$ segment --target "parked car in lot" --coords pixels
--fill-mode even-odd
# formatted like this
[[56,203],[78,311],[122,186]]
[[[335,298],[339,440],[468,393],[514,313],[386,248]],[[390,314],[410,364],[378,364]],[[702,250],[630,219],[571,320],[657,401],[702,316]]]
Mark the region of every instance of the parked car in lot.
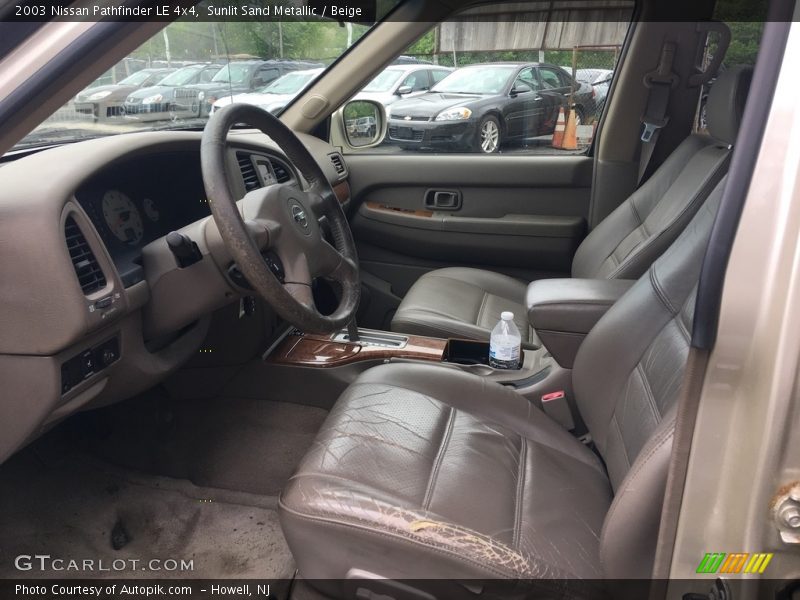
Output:
[[104,85],[85,89],[76,96],[74,102],[75,111],[91,118],[95,121],[113,118],[121,116],[125,99],[131,92],[137,89],[154,85],[176,70],[172,68],[147,68],[136,72],[115,84]]
[[371,116],[366,116],[347,121],[346,125],[349,134],[354,137],[370,137],[375,135],[377,128],[377,124],[375,118]]
[[264,87],[288,72],[322,67],[322,63],[296,60],[270,59],[272,60],[246,60],[231,62],[216,73],[210,82],[183,86],[176,90],[176,99],[177,109],[189,113],[195,105],[198,111],[197,116],[202,117],[210,114],[213,105],[220,97],[255,91]]
[[409,63],[411,64],[398,64],[387,67],[367,84],[354,98],[358,100],[375,100],[387,107],[399,100],[417,96],[427,91],[453,71],[451,68],[428,64]]
[[[599,119],[599,115],[602,111],[608,91],[610,87],[614,72],[612,69],[592,68],[583,68],[575,70],[575,78],[578,82],[590,84],[594,90],[595,95],[596,115]],[[563,67],[569,75],[573,72],[571,67]]]
[[269,112],[276,113],[283,109],[290,101],[314,80],[323,70],[324,70],[324,68],[311,69],[291,72],[282,76],[263,88],[255,92],[230,95],[220,98],[214,103],[211,109],[211,115],[224,106],[235,102],[239,102],[256,105]]
[[[176,105],[175,96],[177,87],[192,84],[210,82],[215,74],[224,66],[220,64],[197,64],[184,67],[168,75],[155,86],[141,88],[128,95],[125,101],[123,114],[125,118],[141,121],[153,121],[173,119],[185,116],[183,111],[177,109],[183,109],[186,105]],[[199,105],[192,111],[189,105],[190,112],[198,113]]]
[[572,97],[579,123],[585,120],[586,115],[594,114],[595,108],[592,86],[574,81],[561,67],[536,63],[492,63],[466,66],[453,72],[427,92],[415,98],[395,102],[389,109],[388,139],[405,148],[433,147],[464,148],[484,153],[496,153],[503,143],[512,140],[522,140],[553,133],[560,107],[567,107]]

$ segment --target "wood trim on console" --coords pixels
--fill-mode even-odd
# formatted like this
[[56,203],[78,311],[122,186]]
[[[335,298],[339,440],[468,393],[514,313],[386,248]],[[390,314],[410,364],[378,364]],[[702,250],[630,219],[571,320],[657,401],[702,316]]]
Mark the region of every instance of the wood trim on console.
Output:
[[408,344],[402,349],[377,346],[362,346],[356,343],[333,342],[328,336],[310,335],[290,335],[266,359],[267,363],[322,368],[337,367],[361,361],[401,358],[441,362],[448,340],[416,336],[408,336]]

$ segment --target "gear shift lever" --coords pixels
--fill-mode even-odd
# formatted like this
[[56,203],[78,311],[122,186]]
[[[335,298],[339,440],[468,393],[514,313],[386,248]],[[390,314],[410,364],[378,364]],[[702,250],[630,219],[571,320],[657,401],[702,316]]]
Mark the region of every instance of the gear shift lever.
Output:
[[356,323],[355,317],[348,323],[347,327],[348,337],[348,341],[353,342],[358,342],[360,338],[359,339],[358,327]]

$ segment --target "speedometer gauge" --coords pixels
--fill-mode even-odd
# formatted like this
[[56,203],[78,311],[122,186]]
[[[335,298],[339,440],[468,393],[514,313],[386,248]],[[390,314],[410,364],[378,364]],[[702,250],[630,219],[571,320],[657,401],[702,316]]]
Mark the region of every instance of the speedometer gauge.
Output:
[[134,245],[142,240],[144,231],[141,215],[131,199],[122,192],[115,190],[109,190],[103,195],[102,206],[103,215],[107,225],[117,238],[126,243]]

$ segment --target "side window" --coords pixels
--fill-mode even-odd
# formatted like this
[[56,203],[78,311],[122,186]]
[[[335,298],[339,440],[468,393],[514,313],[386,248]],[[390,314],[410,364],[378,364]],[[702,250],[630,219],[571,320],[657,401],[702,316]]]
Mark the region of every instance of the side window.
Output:
[[[590,83],[576,87],[571,76],[572,66],[578,71],[603,70],[612,76],[635,8],[635,0],[613,0],[608,7],[590,11],[553,9],[550,2],[525,3],[502,1],[467,9],[449,20],[439,23],[402,52],[403,59],[379,73],[374,73],[361,98],[377,100],[385,104],[387,115],[386,135],[379,146],[350,149],[346,151],[370,153],[484,153],[555,155],[588,152],[603,108],[606,88],[595,87]],[[400,73],[399,64],[407,65],[415,60],[430,64],[430,73],[436,92],[428,95],[399,96],[390,92],[402,83],[418,90],[418,82]],[[559,115],[565,109],[565,135],[561,135]],[[519,93],[509,93],[518,83]],[[447,73],[437,66],[453,69]],[[597,21],[587,21],[588,14]],[[534,93],[524,93],[528,86]]]
[[278,69],[273,67],[261,67],[257,72],[254,78],[254,86],[261,87],[267,85],[279,77],[280,73]]
[[554,69],[546,68],[540,68],[539,73],[544,89],[559,89],[565,86],[560,78],[558,73]]
[[443,70],[432,70],[430,72],[432,80],[432,85],[434,85],[446,77],[451,72]]
[[213,77],[219,69],[216,67],[211,68],[207,68],[202,71],[200,75],[200,83],[206,83],[211,81]]
[[401,86],[407,86],[411,87],[413,93],[426,90],[430,87],[428,80],[427,71],[422,71],[417,71],[407,76],[401,84]]
[[535,69],[531,67],[523,69],[518,76],[518,80],[519,80],[531,88],[531,89],[536,90],[539,86],[535,73]]

